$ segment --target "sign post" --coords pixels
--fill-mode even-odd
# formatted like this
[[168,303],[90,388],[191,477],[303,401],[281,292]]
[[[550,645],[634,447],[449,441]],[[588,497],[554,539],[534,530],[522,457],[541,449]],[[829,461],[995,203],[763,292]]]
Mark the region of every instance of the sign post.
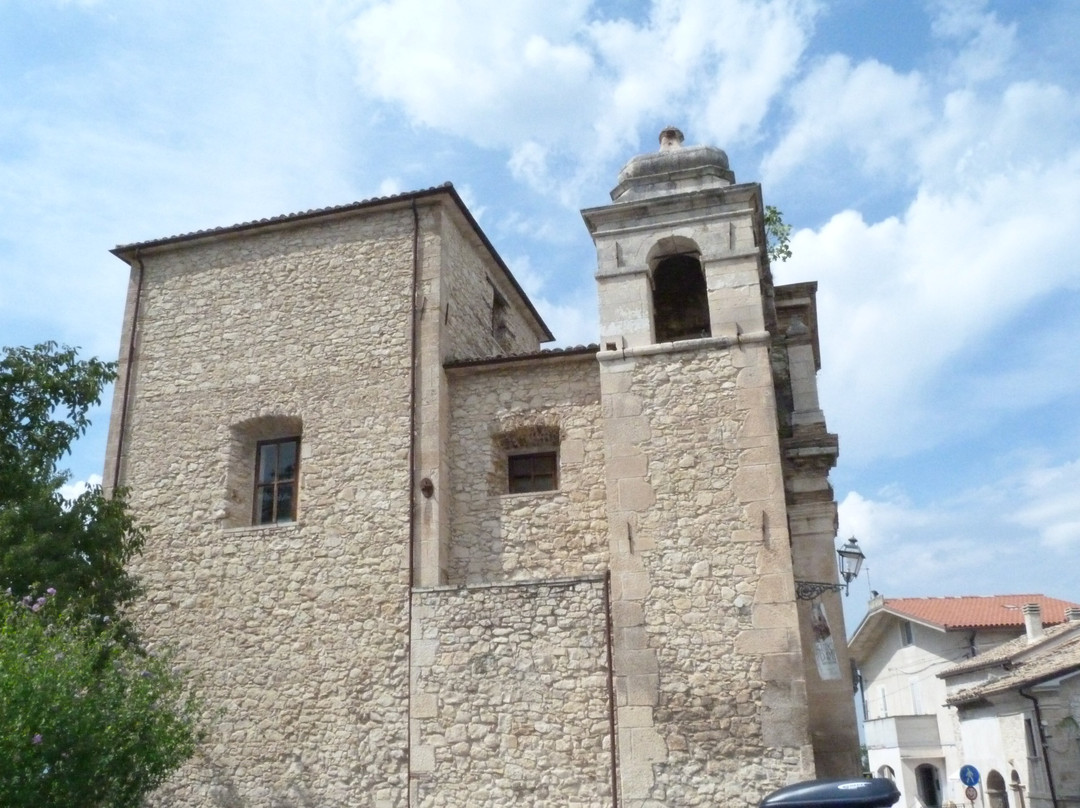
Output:
[[973,808],[978,795],[976,786],[980,780],[980,775],[978,770],[973,766],[965,764],[960,770],[959,774],[961,782],[966,785],[965,796]]

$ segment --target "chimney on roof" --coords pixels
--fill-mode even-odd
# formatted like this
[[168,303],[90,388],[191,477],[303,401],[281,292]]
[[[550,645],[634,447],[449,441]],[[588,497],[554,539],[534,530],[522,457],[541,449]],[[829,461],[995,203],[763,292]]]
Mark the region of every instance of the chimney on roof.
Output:
[[1080,622],[1080,607],[1072,606],[1065,609],[1065,616],[1066,622]]
[[1036,603],[1028,603],[1023,606],[1023,610],[1026,636],[1029,643],[1036,641],[1043,636],[1043,625],[1040,605]]

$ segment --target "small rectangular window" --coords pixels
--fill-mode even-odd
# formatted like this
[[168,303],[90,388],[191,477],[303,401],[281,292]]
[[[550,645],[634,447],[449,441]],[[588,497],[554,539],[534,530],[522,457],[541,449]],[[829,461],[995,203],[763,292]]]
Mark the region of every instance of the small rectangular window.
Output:
[[1038,758],[1038,746],[1036,743],[1033,720],[1029,718],[1024,719],[1025,739],[1027,758]]
[[508,456],[508,493],[525,493],[557,490],[558,485],[558,474],[557,451],[546,451]]
[[299,438],[293,437],[257,443],[256,451],[256,467],[253,523],[261,525],[296,521],[300,450]]
[[512,346],[513,336],[509,326],[509,305],[505,297],[492,285],[491,322],[491,332],[502,350],[510,350]]
[[912,624],[907,620],[901,622],[900,626],[901,644],[903,648],[913,644],[913,633]]
[[911,679],[909,682],[909,689],[912,701],[912,713],[918,715],[923,713],[921,699],[920,680],[916,679]]

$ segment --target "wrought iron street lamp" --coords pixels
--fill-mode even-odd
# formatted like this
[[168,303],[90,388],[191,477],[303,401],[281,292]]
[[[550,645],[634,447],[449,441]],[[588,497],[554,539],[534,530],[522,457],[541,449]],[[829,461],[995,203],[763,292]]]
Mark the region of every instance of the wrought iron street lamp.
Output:
[[858,575],[865,557],[855,538],[851,537],[848,541],[837,550],[839,571],[840,575],[843,579],[843,583],[830,583],[795,580],[797,599],[814,600],[826,591],[844,591],[846,597],[848,593],[850,582]]

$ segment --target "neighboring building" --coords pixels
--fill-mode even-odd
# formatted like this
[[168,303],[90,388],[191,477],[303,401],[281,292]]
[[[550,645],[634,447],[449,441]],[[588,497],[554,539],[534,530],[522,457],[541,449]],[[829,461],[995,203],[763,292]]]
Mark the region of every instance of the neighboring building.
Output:
[[865,741],[872,775],[894,778],[901,792],[900,805],[934,807],[963,798],[963,787],[957,776],[963,762],[956,722],[951,710],[945,707],[946,686],[937,674],[963,660],[976,659],[1025,632],[1023,605],[1037,602],[1050,625],[1063,622],[1071,603],[1039,595],[1004,596],[925,598],[876,598],[850,640],[849,651],[859,670],[863,705]]
[[814,283],[775,287],[769,270],[760,186],[736,183],[722,150],[682,146],[682,133],[668,129],[659,153],[637,156],[623,168],[610,205],[583,211],[598,254],[600,345],[541,352],[550,332],[451,186],[118,247],[132,271],[106,471],[109,484],[129,486],[135,515],[151,532],[137,569],[147,588],[142,618],[149,636],[177,644],[211,704],[221,709],[205,749],[164,791],[168,805],[679,806],[753,805],[774,788],[806,777],[857,774],[857,737],[839,600],[797,601],[793,580],[835,581],[835,503],[827,477],[838,453],[817,401],[818,342]]
[[1026,634],[967,662],[949,668],[939,674],[946,684],[949,705],[955,707],[964,762],[976,767],[981,773],[980,789],[989,808],[1061,808],[1080,805],[1080,608],[1067,609],[1067,622],[1044,630],[1038,604],[1025,605]]

